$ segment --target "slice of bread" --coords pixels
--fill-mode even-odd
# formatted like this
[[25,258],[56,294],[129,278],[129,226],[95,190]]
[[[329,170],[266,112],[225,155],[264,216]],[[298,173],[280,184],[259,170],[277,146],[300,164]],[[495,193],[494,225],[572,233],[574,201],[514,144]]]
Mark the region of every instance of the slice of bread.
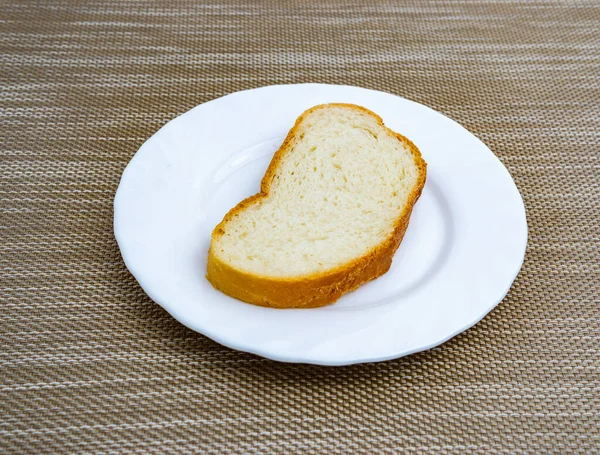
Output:
[[413,206],[421,194],[426,178],[426,164],[416,146],[406,138],[385,127],[380,117],[363,107],[347,104],[328,104],[312,107],[300,116],[272,160],[262,180],[260,192],[242,201],[230,211],[213,231],[208,257],[208,279],[216,289],[243,301],[258,305],[281,308],[305,308],[322,306],[334,302],[344,294],[387,272],[407,227]]

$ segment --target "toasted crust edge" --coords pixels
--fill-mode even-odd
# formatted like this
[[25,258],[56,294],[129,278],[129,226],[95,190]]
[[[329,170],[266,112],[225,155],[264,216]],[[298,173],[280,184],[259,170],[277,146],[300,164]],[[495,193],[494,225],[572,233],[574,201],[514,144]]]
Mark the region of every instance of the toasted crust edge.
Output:
[[[208,255],[207,278],[214,288],[228,295],[245,302],[261,306],[279,308],[315,308],[333,303],[346,293],[356,289],[363,284],[384,274],[389,270],[394,255],[402,240],[408,225],[413,208],[420,196],[425,185],[427,164],[423,159],[419,150],[409,139],[389,129],[378,115],[361,106],[343,103],[331,103],[314,106],[302,113],[275,154],[261,182],[261,191],[243,200],[230,210],[213,231]],[[225,225],[235,216],[256,201],[269,195],[271,185],[280,163],[293,141],[300,124],[306,117],[316,110],[329,107],[343,107],[361,110],[375,118],[380,125],[409,147],[419,171],[418,180],[403,211],[394,223],[394,229],[388,238],[362,256],[323,273],[316,273],[299,277],[285,278],[262,276],[235,269],[219,259],[213,252],[213,246],[216,239],[223,235]]]

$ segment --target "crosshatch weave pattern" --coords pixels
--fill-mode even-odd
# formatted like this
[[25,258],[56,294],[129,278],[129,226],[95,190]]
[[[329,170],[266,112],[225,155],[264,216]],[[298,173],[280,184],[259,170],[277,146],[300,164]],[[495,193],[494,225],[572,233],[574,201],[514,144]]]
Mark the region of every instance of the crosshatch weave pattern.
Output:
[[[1,75],[0,196],[0,451],[7,454],[84,453],[295,453],[600,453],[600,32],[599,1],[510,3],[501,1],[415,2],[322,0],[318,2],[159,1],[2,1],[0,33]],[[526,203],[530,233],[525,265],[506,299],[478,325],[436,349],[390,362],[339,368],[281,364],[227,349],[181,326],[143,293],[123,264],[112,233],[112,202],[122,171],[139,146],[164,123],[200,103],[234,91],[273,83],[323,82],[355,85],[391,92],[425,104],[457,120],[489,145],[513,175]]]

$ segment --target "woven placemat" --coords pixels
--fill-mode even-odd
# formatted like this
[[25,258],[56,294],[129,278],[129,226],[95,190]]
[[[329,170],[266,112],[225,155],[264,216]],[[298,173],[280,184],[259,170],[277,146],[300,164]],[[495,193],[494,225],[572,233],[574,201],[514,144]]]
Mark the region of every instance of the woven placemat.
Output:
[[[21,2],[2,1],[0,28],[1,152],[0,171],[0,452],[10,454],[77,453],[482,453],[600,453],[600,2],[403,2],[322,0],[310,2],[88,1]],[[271,84],[310,81],[356,85],[390,92],[426,104],[458,121],[484,141],[509,169],[524,197],[531,232],[523,269],[505,300],[479,324],[436,349],[390,362],[339,368],[281,364],[228,349],[180,325],[144,294],[123,264],[112,231],[112,202],[122,171],[140,145],[164,123],[200,103],[234,91]]]

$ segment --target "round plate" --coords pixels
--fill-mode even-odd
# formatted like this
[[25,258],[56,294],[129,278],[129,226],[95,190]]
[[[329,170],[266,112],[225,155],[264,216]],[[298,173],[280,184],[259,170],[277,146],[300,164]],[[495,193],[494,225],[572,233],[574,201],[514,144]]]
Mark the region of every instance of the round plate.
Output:
[[[354,87],[317,84],[271,86],[235,93],[199,106],[169,122],[142,146],[125,170],[115,199],[115,234],[126,265],[148,295],[182,323],[224,345],[280,361],[340,365],[390,359],[434,347],[477,323],[506,295],[523,262],[527,239],[527,226],[523,201],[508,171],[482,142],[455,122],[423,105],[386,93]],[[415,207],[407,232],[388,273],[340,299],[333,305],[316,309],[281,310],[252,306],[215,291],[205,278],[207,254],[211,231],[233,205],[259,190],[259,184],[272,156],[299,115],[309,107],[330,101],[359,104],[380,115],[388,127],[408,137],[418,146],[428,164],[427,183]]]

